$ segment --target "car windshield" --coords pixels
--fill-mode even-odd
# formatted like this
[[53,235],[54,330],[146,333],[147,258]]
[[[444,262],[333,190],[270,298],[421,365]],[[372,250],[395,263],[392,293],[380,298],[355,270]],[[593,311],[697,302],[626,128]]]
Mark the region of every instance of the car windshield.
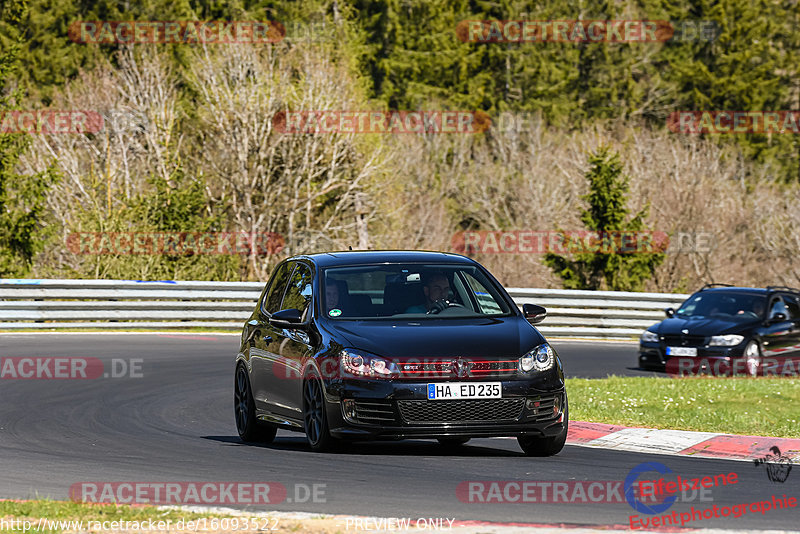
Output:
[[375,319],[400,316],[414,318],[502,316],[511,313],[510,306],[482,270],[475,266],[459,264],[381,264],[365,266],[332,268],[325,270],[323,278],[322,313],[332,319],[343,318]]
[[750,320],[762,318],[765,310],[765,296],[751,293],[719,292],[703,292],[690,298],[677,310],[676,315],[681,318],[698,317],[745,320]]

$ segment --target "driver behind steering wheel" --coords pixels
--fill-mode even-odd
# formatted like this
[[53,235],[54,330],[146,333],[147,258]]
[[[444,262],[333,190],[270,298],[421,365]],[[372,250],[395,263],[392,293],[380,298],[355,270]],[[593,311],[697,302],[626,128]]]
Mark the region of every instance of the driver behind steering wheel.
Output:
[[404,313],[438,313],[449,306],[449,299],[452,292],[448,279],[443,273],[432,273],[423,276],[423,291],[425,298],[425,304],[414,305],[406,309]]

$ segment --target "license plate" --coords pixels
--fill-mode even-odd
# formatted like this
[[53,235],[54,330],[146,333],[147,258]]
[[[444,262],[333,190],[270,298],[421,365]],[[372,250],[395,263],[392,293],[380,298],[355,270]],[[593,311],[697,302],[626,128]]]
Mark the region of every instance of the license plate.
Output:
[[447,383],[431,383],[427,384],[427,400],[473,399],[485,399],[502,398],[502,388],[500,382],[451,382]]
[[697,357],[697,348],[693,347],[667,347],[666,352],[667,356],[680,356]]

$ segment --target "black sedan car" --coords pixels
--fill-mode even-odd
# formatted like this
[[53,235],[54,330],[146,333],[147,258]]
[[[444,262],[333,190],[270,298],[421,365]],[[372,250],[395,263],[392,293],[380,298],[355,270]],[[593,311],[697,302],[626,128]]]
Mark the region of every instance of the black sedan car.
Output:
[[235,419],[241,440],[272,442],[278,428],[304,432],[313,451],[329,450],[348,441],[366,439],[433,438],[448,446],[458,446],[473,437],[515,436],[526,455],[543,456],[556,454],[564,447],[568,425],[568,405],[562,365],[558,355],[534,326],[547,315],[543,307],[526,303],[521,312],[497,280],[477,262],[462,256],[435,252],[355,251],[296,256],[278,264],[244,328],[235,367]]
[[641,368],[665,370],[670,373],[683,375],[696,373],[730,375],[781,375],[794,368],[794,361],[800,357],[800,290],[780,286],[769,286],[765,288],[747,288],[715,284],[705,286],[686,300],[677,311],[670,308],[666,310],[667,319],[647,329],[640,338],[639,363]]

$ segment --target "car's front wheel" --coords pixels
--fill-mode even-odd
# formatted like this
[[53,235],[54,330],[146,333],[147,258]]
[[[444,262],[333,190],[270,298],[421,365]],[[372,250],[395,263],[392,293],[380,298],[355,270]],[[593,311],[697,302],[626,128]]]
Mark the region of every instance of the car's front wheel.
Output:
[[256,417],[255,407],[247,371],[244,364],[239,364],[235,373],[234,394],[234,407],[237,430],[241,439],[246,442],[256,442],[269,443],[273,441],[277,432],[277,427],[259,422]]
[[758,376],[760,370],[762,365],[762,357],[760,348],[758,342],[753,340],[746,345],[744,352],[743,357],[746,374],[752,377]]
[[315,374],[311,374],[304,379],[303,388],[303,416],[304,426],[308,442],[312,450],[318,452],[323,452],[335,450],[340,442],[331,436],[329,429],[322,382]]
[[518,442],[525,455],[540,457],[551,456],[559,453],[565,445],[568,431],[568,402],[565,392],[564,426],[563,431],[556,436],[550,437],[518,437]]

